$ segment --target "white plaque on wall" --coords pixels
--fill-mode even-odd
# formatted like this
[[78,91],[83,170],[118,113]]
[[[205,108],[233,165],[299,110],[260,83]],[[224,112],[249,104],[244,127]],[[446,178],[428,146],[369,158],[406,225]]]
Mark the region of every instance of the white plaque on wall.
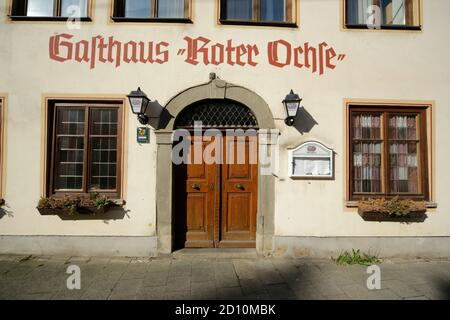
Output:
[[312,179],[317,178],[332,179],[334,171],[333,154],[333,150],[316,141],[310,141],[302,144],[296,148],[289,150],[288,159],[289,157],[289,176],[295,178]]

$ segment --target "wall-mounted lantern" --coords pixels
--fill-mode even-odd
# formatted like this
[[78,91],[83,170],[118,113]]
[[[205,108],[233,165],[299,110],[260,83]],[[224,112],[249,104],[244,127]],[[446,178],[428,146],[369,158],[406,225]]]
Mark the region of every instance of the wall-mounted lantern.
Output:
[[129,99],[130,105],[133,113],[137,115],[139,122],[144,125],[149,123],[148,122],[149,118],[146,113],[147,108],[149,104],[150,100],[144,92],[139,88],[135,91],[131,91],[129,95],[127,96]]
[[291,89],[290,93],[287,95],[283,101],[284,106],[285,106],[287,117],[285,120],[286,125],[291,126],[294,124],[294,120],[297,114],[300,104],[302,100],[298,95],[294,93],[292,89]]

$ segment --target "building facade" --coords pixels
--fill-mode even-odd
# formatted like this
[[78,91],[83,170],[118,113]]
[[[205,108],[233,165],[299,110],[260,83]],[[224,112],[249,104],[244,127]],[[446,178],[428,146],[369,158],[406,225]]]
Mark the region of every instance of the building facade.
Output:
[[[281,256],[327,256],[355,247],[387,256],[419,256],[442,257],[450,255],[450,170],[447,164],[450,153],[450,72],[447,11],[450,7],[448,0],[152,0],[4,0],[0,2],[0,43],[1,173],[0,253],[91,255],[155,255],[186,247],[254,247],[261,254]],[[199,133],[200,151],[232,129],[250,133],[242,144],[246,161],[229,164],[201,161],[182,165],[173,161],[178,133]],[[409,216],[368,219],[360,215],[361,203],[369,199],[406,199],[426,207],[426,215],[417,220]],[[92,195],[113,200],[116,206],[107,212],[94,214],[70,214],[36,209],[52,200]],[[151,101],[138,122],[126,95],[140,87]],[[294,118],[289,123],[283,101],[292,89],[302,100]],[[216,129],[214,139],[205,139],[205,129]],[[196,134],[185,139],[194,145]],[[257,155],[257,162],[249,162],[251,155]]]

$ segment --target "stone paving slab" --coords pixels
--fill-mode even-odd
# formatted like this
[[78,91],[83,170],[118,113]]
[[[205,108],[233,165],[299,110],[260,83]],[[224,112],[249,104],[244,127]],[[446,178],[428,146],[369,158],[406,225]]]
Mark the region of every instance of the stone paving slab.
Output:
[[[381,290],[369,290],[365,284],[369,275],[365,266],[338,266],[329,259],[313,259],[309,258],[295,259],[257,258],[247,251],[242,255],[230,251],[225,254],[208,253],[198,254],[189,250],[187,255],[179,254],[157,258],[75,257],[14,255],[0,255],[0,299],[86,299],[90,300],[177,299],[227,299],[238,300],[255,299],[259,300],[316,299],[340,300],[345,299],[395,300],[399,299],[418,300],[441,299],[450,299],[450,260],[386,260],[379,264],[381,271]],[[72,265],[80,266],[81,273],[81,290],[68,290],[66,284],[68,277],[67,268]]]

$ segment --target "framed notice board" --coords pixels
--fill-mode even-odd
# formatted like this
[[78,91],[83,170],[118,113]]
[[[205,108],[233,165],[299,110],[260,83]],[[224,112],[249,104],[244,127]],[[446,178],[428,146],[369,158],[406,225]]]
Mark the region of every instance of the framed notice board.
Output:
[[310,179],[334,179],[334,157],[333,150],[316,141],[308,141],[295,148],[288,151],[289,165],[288,164],[289,172],[289,177],[293,178]]

